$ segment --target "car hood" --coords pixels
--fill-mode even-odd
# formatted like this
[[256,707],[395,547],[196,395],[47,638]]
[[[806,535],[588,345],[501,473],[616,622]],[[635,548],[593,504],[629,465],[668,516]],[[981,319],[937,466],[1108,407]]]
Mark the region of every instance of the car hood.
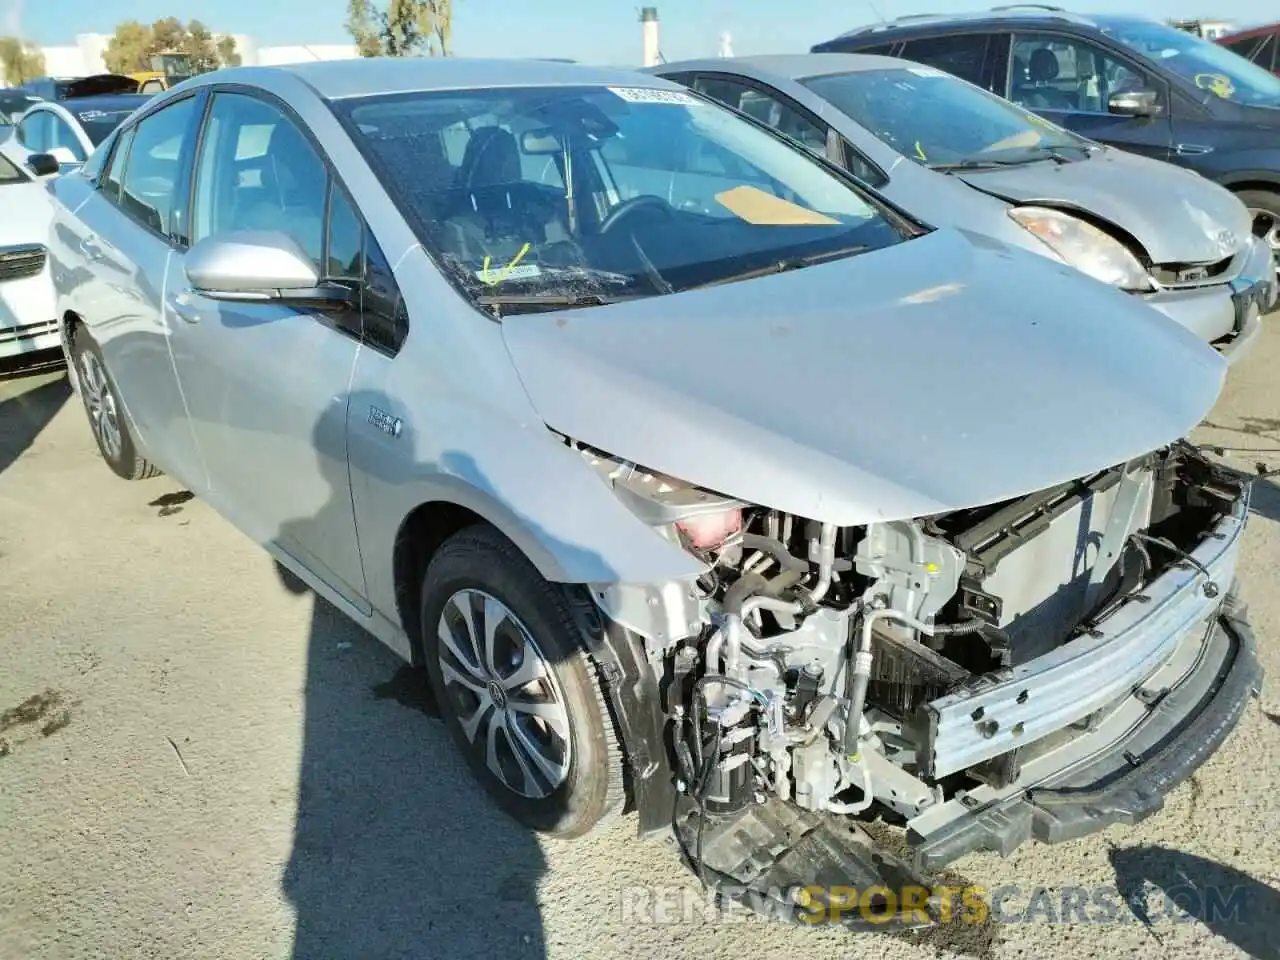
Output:
[[997,502],[1120,463],[1185,435],[1209,411],[1222,386],[1226,364],[1212,349],[1147,305],[1051,260],[967,232],[945,229],[889,249],[754,280],[591,308],[507,317],[502,323],[507,347],[535,408],[549,427],[609,453],[735,498],[842,525],[911,517]]
[[1075,208],[1112,223],[1135,238],[1155,263],[1200,263],[1221,260],[1239,251],[1249,240],[1253,229],[1246,208],[1230,191],[1194,173],[1163,162],[1106,148],[1087,159],[1060,164],[1050,161],[959,174],[968,185],[1011,202]]
[[3,206],[4,214],[0,218],[0,245],[35,243],[47,244],[47,236],[52,214],[51,203],[43,182],[32,182],[0,185],[0,202]]

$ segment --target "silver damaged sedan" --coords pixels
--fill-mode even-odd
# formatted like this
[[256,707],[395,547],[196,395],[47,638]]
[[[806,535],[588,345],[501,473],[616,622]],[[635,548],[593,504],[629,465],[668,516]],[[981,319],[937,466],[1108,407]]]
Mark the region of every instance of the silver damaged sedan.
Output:
[[[956,228],[927,229],[797,146],[680,86],[654,77],[550,62],[368,60],[218,71],[177,86],[130,119],[79,173],[57,179],[50,247],[65,349],[103,458],[125,479],[168,472],[199,494],[323,597],[427,673],[449,728],[494,799],[531,828],[570,838],[631,812],[642,835],[670,835],[707,884],[785,910],[813,910],[815,899],[787,892],[833,876],[857,888],[924,874],[971,850],[1061,841],[1146,816],[1229,735],[1261,677],[1234,577],[1249,490],[1180,439],[1209,411],[1225,379],[1224,359],[1152,308],[1065,265]],[[860,822],[879,813],[907,826],[908,859],[880,850]]]

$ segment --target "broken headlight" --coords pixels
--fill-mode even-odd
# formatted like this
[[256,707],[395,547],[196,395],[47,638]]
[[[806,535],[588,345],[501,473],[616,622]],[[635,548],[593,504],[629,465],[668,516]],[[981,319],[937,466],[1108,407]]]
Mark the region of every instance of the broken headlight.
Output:
[[608,483],[620,500],[643,522],[695,551],[713,550],[722,546],[742,530],[744,503],[588,447],[575,445],[588,464]]
[[1114,238],[1086,221],[1059,210],[1036,206],[1018,206],[1009,210],[1009,217],[1044,243],[1065,262],[1093,278],[1128,291],[1146,291],[1152,289],[1148,273],[1130,250]]

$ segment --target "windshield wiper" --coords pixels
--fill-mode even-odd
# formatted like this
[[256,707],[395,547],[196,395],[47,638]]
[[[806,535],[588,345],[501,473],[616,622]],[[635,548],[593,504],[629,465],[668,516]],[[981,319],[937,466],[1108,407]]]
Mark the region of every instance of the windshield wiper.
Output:
[[929,166],[931,170],[946,173],[1025,165],[1046,158],[1041,155],[1015,159],[982,159],[972,158],[948,164],[935,164]]
[[866,245],[857,245],[801,257],[784,258],[762,267],[740,272],[689,287],[688,289],[698,289],[780,273],[854,255],[867,249]]
[[492,294],[480,295],[475,299],[478,304],[492,309],[496,317],[501,318],[505,308],[528,306],[540,308],[570,308],[606,305],[637,298],[635,295],[617,296],[594,293],[566,294],[552,294]]

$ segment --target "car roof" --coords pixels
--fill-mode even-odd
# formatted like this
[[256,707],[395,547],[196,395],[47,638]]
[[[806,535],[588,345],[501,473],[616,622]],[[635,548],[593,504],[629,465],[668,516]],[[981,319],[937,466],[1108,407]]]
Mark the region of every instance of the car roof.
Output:
[[1015,4],[995,7],[985,11],[970,11],[947,14],[918,14],[901,16],[892,20],[856,27],[837,36],[834,40],[871,37],[881,34],[896,34],[910,32],[928,32],[937,26],[949,25],[975,27],[997,24],[1022,24],[1033,23],[1061,25],[1067,24],[1087,28],[1099,29],[1124,23],[1139,23],[1158,22],[1146,17],[1105,14],[1078,14],[1061,8],[1038,4]]
[[256,67],[227,68],[196,78],[197,84],[265,81],[281,72],[292,74],[310,85],[321,96],[330,100],[373,95],[442,90],[527,86],[644,86],[679,89],[674,83],[630,70],[533,59],[412,58],[362,58],[310,62],[266,68]]
[[798,80],[822,76],[918,66],[902,59],[886,56],[850,53],[808,53],[801,54],[757,55],[726,58],[708,58],[668,63],[646,70],[666,74],[688,71],[712,71],[732,73],[741,73],[744,66],[757,75],[770,74],[775,77]]

